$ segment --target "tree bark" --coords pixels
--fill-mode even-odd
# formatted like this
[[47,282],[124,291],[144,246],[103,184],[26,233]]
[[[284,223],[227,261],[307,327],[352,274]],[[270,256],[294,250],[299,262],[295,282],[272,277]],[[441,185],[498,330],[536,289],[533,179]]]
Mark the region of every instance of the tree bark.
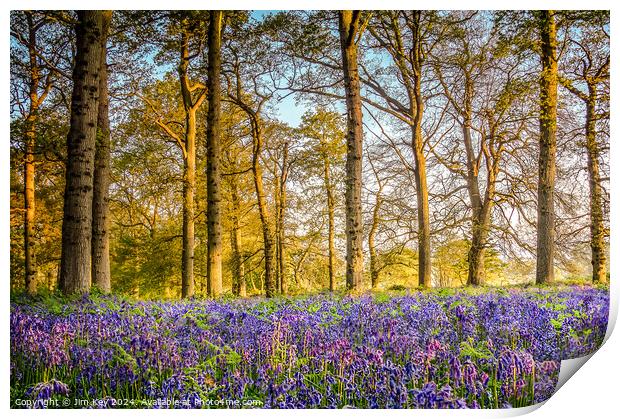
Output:
[[280,282],[281,280],[280,273],[281,275],[280,261],[281,263],[280,254],[280,207],[281,203],[280,194],[281,192],[280,179],[278,167],[278,162],[274,160],[273,165],[274,183],[273,187],[274,191],[275,217],[274,223],[275,233],[275,240],[274,242],[275,246],[274,250],[275,256],[275,273],[274,278],[276,291],[280,293],[281,286]]
[[591,238],[592,266],[592,279],[594,283],[603,282],[607,282],[606,263],[605,240],[605,231],[603,218],[602,197],[602,193],[599,164],[599,149],[596,137],[596,105],[597,89],[595,83],[588,83],[588,99],[586,103],[586,142],[590,195]]
[[278,228],[277,235],[277,253],[278,259],[277,263],[278,271],[277,275],[279,286],[279,292],[286,295],[287,285],[285,263],[285,248],[284,244],[285,238],[285,230],[284,226],[286,206],[287,196],[286,186],[288,175],[288,150],[289,144],[287,141],[284,145],[282,160],[282,165],[278,183],[279,190],[278,193],[277,218],[277,224]]
[[[467,285],[477,286],[483,283],[485,274],[484,267],[484,251],[485,251],[489,217],[483,213],[483,204],[480,191],[479,182],[479,165],[473,147],[471,133],[471,105],[473,97],[473,87],[470,75],[466,72],[465,77],[465,97],[463,107],[463,122],[462,126],[464,147],[466,152],[466,163],[467,173],[466,178],[468,193],[470,199],[471,209],[471,219],[472,227],[470,248],[468,254],[468,272]],[[490,185],[487,185],[487,192],[489,189]],[[489,204],[485,200],[485,205]]]
[[274,242],[273,227],[270,222],[270,218],[264,189],[262,168],[260,163],[263,145],[261,113],[261,109],[265,102],[264,98],[260,101],[252,105],[244,101],[243,97],[244,95],[239,67],[234,75],[236,79],[236,89],[228,91],[228,99],[237,105],[247,115],[250,126],[252,141],[252,163],[251,167],[260,219],[263,238],[264,264],[265,269],[264,282],[264,290],[267,298],[271,298],[275,296],[276,289],[274,278]]
[[[415,168],[414,174],[416,187],[418,226],[418,256],[419,260],[418,273],[418,285],[425,288],[431,288],[431,261],[430,238],[430,224],[429,215],[428,192],[426,170],[426,162],[421,135],[421,108],[420,110],[420,122],[416,122],[415,126],[413,129],[412,147],[414,152]],[[419,102],[420,107],[422,102]]]
[[62,291],[66,294],[89,291],[91,284],[91,258],[93,179],[99,95],[99,79],[101,63],[101,40],[103,21],[101,11],[78,11],[78,22],[76,26],[76,55],[73,73],[73,90],[72,94],[70,127],[67,139],[67,156],[62,235],[61,266],[60,284]]
[[221,60],[221,36],[223,11],[211,11],[208,35],[208,105],[207,138],[207,225],[208,229],[207,252],[207,280],[210,285],[210,295],[217,298],[222,292],[222,239],[221,216],[221,196],[220,185],[221,181],[220,160],[220,120],[221,104],[220,100],[221,90],[220,82]]
[[[180,59],[178,70],[181,94],[185,113],[185,136],[183,144],[180,144],[184,155],[183,211],[183,239],[182,262],[182,288],[181,292],[182,298],[193,297],[195,285],[193,268],[194,264],[195,230],[195,206],[194,199],[196,179],[196,113],[206,96],[206,88],[200,92],[195,100],[191,94],[199,87],[190,85],[188,70],[191,58],[189,52],[189,42],[191,33],[184,30],[181,34]],[[207,281],[208,292],[210,293],[210,283]]]
[[332,293],[335,289],[335,220],[335,200],[332,183],[331,182],[330,175],[329,154],[328,156],[326,141],[322,139],[322,145],[323,179],[326,192],[328,215],[328,260],[329,282],[329,289]]
[[107,58],[107,38],[112,15],[112,11],[103,11],[102,16],[101,61],[99,84],[99,101],[97,123],[97,135],[95,153],[95,161],[93,195],[92,244],[92,281],[100,290],[107,293],[111,291],[111,284],[109,250],[110,231],[109,226],[109,195],[110,173],[110,134],[109,111]]
[[557,86],[558,82],[557,71],[555,12],[551,11],[541,11],[539,22],[540,26],[541,56],[542,71],[540,77],[540,112],[539,121],[540,125],[539,156],[538,209],[536,284],[550,283],[554,281],[554,224],[555,220],[554,207],[554,191],[556,172],[556,153],[557,107]]
[[431,262],[430,227],[428,193],[426,170],[426,161],[421,127],[424,108],[424,104],[421,91],[422,69],[422,63],[420,26],[421,12],[416,11],[412,19],[414,31],[413,38],[413,43],[411,51],[413,91],[413,96],[411,113],[413,117],[412,134],[412,144],[415,166],[414,174],[416,186],[418,225],[418,285],[425,288],[431,287]]
[[194,250],[195,240],[194,215],[195,167],[196,150],[195,146],[196,124],[196,115],[195,110],[190,109],[186,114],[186,123],[185,146],[186,154],[184,160],[183,206],[183,238],[182,261],[182,298],[188,298],[193,296],[195,285],[193,268],[194,266]]
[[462,128],[467,161],[467,183],[468,193],[470,200],[472,216],[471,220],[472,226],[471,237],[471,243],[468,255],[468,274],[467,285],[480,286],[484,279],[484,253],[486,238],[484,237],[485,227],[482,218],[482,200],[480,195],[479,180],[478,174],[479,170],[473,148],[471,136],[471,119],[469,113],[470,109],[466,103],[465,108],[466,113]]
[[257,115],[252,118],[253,153],[252,160],[252,171],[262,229],[264,254],[265,271],[264,284],[265,294],[267,298],[271,298],[275,296],[274,269],[273,263],[274,257],[274,251],[272,227],[269,222],[269,215],[265,195],[263,181],[262,169],[260,165],[260,158],[262,151],[262,136]]
[[26,291],[30,294],[36,293],[38,284],[37,283],[36,255],[35,248],[36,244],[35,239],[35,162],[36,130],[36,114],[37,110],[32,104],[32,89],[31,92],[31,102],[29,115],[26,119],[24,175],[24,200],[25,206],[24,229],[25,272],[25,285]]
[[362,217],[361,194],[362,152],[363,141],[362,106],[357,58],[357,39],[360,35],[360,11],[349,11],[345,10],[339,12],[339,29],[345,87],[347,112],[347,152],[346,175],[346,231],[347,253],[346,283],[349,290],[360,290],[363,285],[363,228]]
[[231,244],[232,286],[234,295],[244,297],[246,296],[246,286],[244,274],[244,263],[242,254],[240,249],[241,245],[240,212],[240,201],[237,184],[236,175],[232,175],[230,180],[231,192],[231,211],[230,209],[231,223],[230,238]]
[[379,266],[378,256],[375,243],[376,234],[380,221],[379,216],[382,203],[381,193],[382,191],[382,187],[381,183],[379,189],[375,196],[375,203],[373,211],[372,221],[368,237],[368,243],[370,258],[370,265],[371,285],[374,290],[378,287],[381,268]]
[[29,32],[28,45],[30,72],[29,95],[29,111],[25,121],[25,148],[24,171],[24,205],[25,209],[24,224],[25,279],[25,289],[30,294],[36,293],[38,284],[37,283],[36,253],[35,248],[36,244],[35,229],[36,216],[35,211],[36,206],[35,199],[35,156],[38,112],[41,101],[39,95],[40,69],[37,63],[37,43],[36,30],[31,14],[26,14]]

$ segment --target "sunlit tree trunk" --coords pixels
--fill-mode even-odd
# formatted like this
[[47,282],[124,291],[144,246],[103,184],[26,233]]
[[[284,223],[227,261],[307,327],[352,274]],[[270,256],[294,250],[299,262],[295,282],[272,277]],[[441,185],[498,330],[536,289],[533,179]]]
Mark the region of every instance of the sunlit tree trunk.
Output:
[[274,276],[275,267],[274,266],[274,236],[264,187],[263,174],[261,163],[261,159],[264,146],[262,132],[261,108],[265,102],[264,98],[257,103],[251,104],[244,99],[245,94],[243,90],[241,74],[238,67],[236,67],[234,76],[236,79],[236,85],[234,89],[229,89],[227,98],[234,103],[247,115],[251,133],[252,141],[252,159],[251,168],[255,190],[257,206],[261,223],[261,227],[263,239],[264,267],[264,291],[267,298],[275,297],[276,287]]
[[110,134],[109,111],[108,84],[107,53],[107,37],[112,15],[112,11],[103,11],[102,16],[103,21],[101,43],[101,66],[99,84],[99,102],[97,122],[97,137],[96,142],[93,197],[92,244],[92,281],[102,292],[110,292],[111,286],[109,250],[110,229],[109,224],[109,195],[110,173]]
[[232,175],[230,180],[231,192],[231,206],[230,210],[231,224],[230,236],[231,246],[231,260],[232,282],[233,294],[242,297],[246,297],[246,283],[244,275],[244,264],[242,252],[240,251],[241,244],[240,211],[240,200],[238,190],[236,175]]
[[417,205],[418,231],[418,248],[419,256],[418,279],[418,285],[426,288],[431,287],[431,261],[430,238],[430,227],[427,180],[426,169],[426,161],[421,138],[421,126],[417,124],[414,130],[412,145],[414,151],[415,169],[415,176]]
[[[193,297],[195,285],[194,274],[195,218],[195,204],[194,200],[196,180],[196,115],[197,111],[206,97],[207,89],[201,89],[195,99],[191,93],[201,88],[200,84],[191,85],[188,72],[191,58],[189,52],[189,42],[191,33],[184,30],[181,34],[180,61],[178,68],[181,94],[185,113],[185,131],[184,140],[181,146],[184,156],[183,203],[183,238],[182,261],[182,277],[181,292],[182,298]],[[208,293],[210,293],[210,284],[207,280]]]
[[61,266],[60,285],[65,294],[90,291],[91,282],[91,256],[93,180],[99,98],[99,82],[101,62],[101,41],[103,20],[101,11],[78,11],[78,22],[76,26],[76,55],[73,73],[73,85],[70,127],[67,140],[66,184],[65,189],[62,234]]
[[180,64],[178,70],[185,113],[184,158],[183,185],[183,205],[182,209],[183,217],[182,260],[182,270],[181,293],[182,298],[192,297],[194,293],[195,282],[193,269],[194,265],[194,203],[195,181],[195,156],[196,112],[193,106],[189,84],[188,70],[189,62],[189,37],[188,33],[183,33],[180,54]]
[[555,15],[553,11],[541,11],[539,21],[540,27],[541,57],[542,71],[540,77],[540,119],[538,202],[537,251],[536,284],[552,283],[554,279],[554,192],[556,172],[556,153],[557,107],[557,75],[556,36]]
[[285,229],[284,225],[287,200],[287,192],[286,188],[288,173],[288,149],[289,145],[287,141],[283,147],[282,165],[278,180],[277,203],[277,212],[276,216],[277,220],[277,267],[278,271],[277,273],[279,289],[278,289],[281,294],[285,294],[287,287],[285,257],[285,248],[284,244],[285,240]]
[[588,83],[588,99],[586,103],[586,145],[588,160],[588,168],[590,193],[591,241],[592,263],[592,279],[595,283],[607,281],[606,266],[605,235],[605,230],[603,218],[602,197],[602,193],[599,164],[599,147],[596,137],[596,104],[597,90],[596,85],[592,83]]
[[37,62],[37,41],[36,30],[32,16],[29,12],[27,16],[29,33],[28,44],[30,78],[29,87],[29,110],[25,122],[25,148],[24,171],[24,205],[25,209],[24,220],[25,279],[25,288],[28,293],[33,294],[37,291],[37,279],[35,229],[35,154],[37,130],[37,121],[39,108],[41,101],[38,90],[40,82],[40,69]]
[[347,257],[346,278],[347,288],[351,290],[360,290],[363,285],[363,231],[361,197],[362,149],[363,140],[362,105],[357,58],[357,39],[360,35],[360,11],[349,11],[345,10],[339,12],[339,28],[345,86],[347,113],[347,152],[346,175],[346,237]]
[[484,251],[485,241],[483,237],[485,228],[482,222],[482,200],[480,194],[478,173],[479,169],[473,149],[471,134],[471,118],[469,114],[470,110],[466,103],[465,108],[466,113],[462,128],[467,161],[467,185],[471,208],[471,221],[472,225],[471,238],[471,243],[468,255],[468,274],[467,285],[481,285],[484,277]]
[[220,186],[221,182],[220,159],[220,122],[221,104],[220,100],[221,90],[220,82],[221,60],[221,38],[223,11],[211,11],[210,16],[208,36],[208,109],[207,134],[207,224],[208,231],[207,250],[207,281],[210,286],[210,294],[215,297],[219,296],[222,292],[222,238],[221,215],[221,195]]
[[182,298],[192,297],[194,293],[195,282],[193,269],[194,265],[194,247],[195,243],[194,212],[195,172],[195,166],[196,150],[195,146],[196,124],[196,118],[195,111],[189,110],[186,115],[186,123],[185,146],[186,154],[184,158],[183,206],[183,237],[182,260]]
[[252,170],[260,219],[262,228],[265,272],[264,279],[264,288],[266,297],[271,298],[275,296],[274,265],[273,267],[274,255],[274,248],[272,227],[269,220],[269,213],[264,190],[262,168],[260,164],[260,157],[262,153],[263,141],[258,119],[253,118],[253,143]]
[[335,289],[335,264],[336,260],[335,249],[335,198],[330,173],[329,155],[326,150],[327,146],[323,138],[321,145],[323,149],[322,155],[323,171],[323,180],[326,192],[328,216],[328,261],[329,283],[329,290],[333,292]]
[[466,176],[467,188],[471,206],[471,222],[472,226],[471,235],[471,243],[468,255],[468,273],[467,284],[476,286],[481,285],[484,279],[484,254],[488,227],[488,223],[485,222],[485,217],[479,184],[479,164],[473,148],[471,133],[472,125],[472,120],[471,116],[472,110],[473,90],[472,81],[469,73],[466,73],[464,85],[465,89],[463,108],[463,122],[462,127],[464,148],[466,152],[466,167],[467,171]]
[[421,12],[416,11],[411,20],[413,27],[413,43],[411,51],[412,73],[413,84],[412,89],[412,111],[413,123],[411,128],[412,134],[412,146],[415,164],[414,173],[416,188],[418,224],[418,255],[419,259],[418,274],[418,285],[426,288],[431,287],[431,261],[430,226],[426,164],[426,158],[424,150],[424,143],[422,133],[422,121],[424,110],[424,101],[421,90],[422,72],[422,63],[420,26]]
[[280,196],[281,190],[280,181],[281,181],[278,170],[278,162],[274,160],[273,165],[274,183],[273,187],[274,191],[274,209],[275,213],[274,222],[275,237],[274,242],[274,249],[275,257],[274,261],[275,265],[274,272],[274,285],[277,292],[281,292],[281,269],[280,264],[281,260],[280,255],[280,232],[281,228],[280,223],[280,209],[281,201]]
[[373,289],[377,289],[379,282],[380,270],[378,256],[375,243],[377,230],[378,230],[380,220],[379,218],[382,202],[381,194],[382,190],[382,185],[380,185],[379,189],[375,196],[375,204],[373,210],[372,220],[368,238],[368,244],[370,259],[370,267],[371,285]]

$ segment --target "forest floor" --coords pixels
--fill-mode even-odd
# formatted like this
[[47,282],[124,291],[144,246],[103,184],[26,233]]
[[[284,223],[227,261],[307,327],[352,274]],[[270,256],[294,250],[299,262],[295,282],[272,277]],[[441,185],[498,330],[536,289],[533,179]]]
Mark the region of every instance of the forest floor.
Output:
[[117,296],[93,295],[70,299],[48,296],[35,299],[15,297],[11,305],[11,407],[266,407],[279,408],[348,407],[371,408],[488,408],[525,406],[548,399],[555,388],[561,360],[585,355],[599,348],[606,332],[610,298],[607,288],[583,286],[555,287],[444,289],[422,292],[406,290],[352,296],[323,294],[266,300],[261,298],[169,301],[137,301]]

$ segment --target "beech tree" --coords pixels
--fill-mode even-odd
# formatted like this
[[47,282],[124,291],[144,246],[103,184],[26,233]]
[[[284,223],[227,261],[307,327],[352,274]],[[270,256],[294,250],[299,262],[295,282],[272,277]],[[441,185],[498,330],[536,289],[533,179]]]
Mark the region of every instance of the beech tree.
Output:
[[345,84],[347,115],[347,142],[346,185],[346,213],[347,261],[346,275],[347,289],[358,290],[363,286],[363,229],[361,199],[362,156],[363,138],[362,104],[360,89],[360,82],[357,58],[357,47],[363,33],[365,25],[360,11],[345,11],[339,11],[339,28],[342,57],[342,66]]
[[[190,63],[201,53],[202,47],[203,29],[197,21],[190,15],[179,12],[170,16],[170,24],[172,29],[177,31],[178,40],[171,48],[176,48],[178,56],[178,64],[177,71],[180,90],[180,98],[184,112],[184,119],[183,123],[173,120],[164,119],[165,111],[160,109],[152,99],[142,95],[154,114],[156,123],[165,134],[176,143],[182,152],[184,165],[183,172],[183,240],[181,293],[183,298],[193,296],[195,287],[194,272],[195,237],[195,203],[196,181],[196,141],[197,121],[196,117],[198,110],[206,99],[208,89],[201,81],[192,81],[190,73]],[[197,50],[193,52],[190,51],[192,47]]]
[[73,73],[73,90],[71,104],[71,122],[67,142],[66,180],[63,218],[60,281],[61,288],[65,294],[89,291],[91,286],[91,270],[93,186],[94,165],[97,134],[97,122],[99,111],[103,25],[103,11],[77,11],[78,22],[75,27],[76,41],[76,58]]
[[337,112],[328,110],[324,108],[319,108],[313,113],[307,111],[302,118],[302,122],[299,129],[302,136],[307,138],[311,141],[309,145],[309,152],[300,159],[307,164],[304,168],[307,172],[317,170],[317,177],[321,178],[326,203],[327,217],[327,247],[328,269],[328,286],[330,291],[335,291],[336,275],[336,261],[337,257],[335,244],[336,228],[336,211],[338,184],[340,180],[339,171],[339,165],[344,166],[344,156],[346,152],[345,143],[345,133],[341,128],[343,124],[342,118]]
[[539,121],[540,125],[539,154],[538,164],[539,168],[538,197],[538,203],[536,283],[541,284],[554,282],[554,227],[555,214],[554,209],[554,193],[556,170],[556,159],[557,141],[556,137],[557,125],[557,97],[558,77],[556,28],[554,11],[547,10],[538,12],[541,48],[540,55],[541,64],[540,83],[540,112]]
[[208,231],[207,246],[207,281],[210,294],[215,297],[219,296],[222,291],[222,253],[221,198],[220,184],[221,180],[220,165],[220,114],[221,110],[220,101],[221,44],[223,11],[210,11],[209,16],[208,43],[208,110],[207,133],[207,227]]
[[266,163],[273,180],[274,221],[275,247],[275,288],[280,294],[285,294],[288,286],[287,277],[286,234],[287,192],[287,186],[291,167],[294,163],[296,159],[293,153],[291,144],[295,138],[295,132],[291,128],[284,124],[275,124],[271,123],[269,127],[268,143],[266,149],[268,156]]
[[24,73],[27,74],[28,98],[28,108],[25,117],[24,137],[25,151],[23,168],[24,176],[24,235],[25,289],[33,295],[37,289],[37,273],[35,227],[36,206],[35,197],[35,157],[37,138],[37,128],[39,110],[49,93],[53,85],[55,77],[54,70],[46,67],[39,56],[39,49],[38,34],[47,23],[47,16],[30,11],[24,11],[12,16],[11,27],[11,35],[27,52],[27,67]]
[[109,186],[110,182],[110,133],[107,52],[107,40],[113,11],[103,11],[102,16],[101,57],[101,66],[99,80],[99,100],[97,118],[97,132],[95,148],[95,160],[93,188],[92,245],[92,282],[103,292],[111,292],[110,257]]
[[240,18],[239,21],[231,22],[238,31],[238,36],[233,40],[228,40],[226,61],[223,65],[223,74],[226,80],[226,100],[237,106],[246,116],[252,141],[252,159],[251,168],[254,184],[257,204],[261,225],[263,244],[264,274],[264,286],[266,298],[274,297],[277,291],[276,287],[274,257],[275,259],[274,229],[269,209],[263,176],[263,168],[262,161],[265,145],[265,138],[264,131],[265,127],[264,114],[268,102],[273,96],[273,92],[264,87],[264,78],[270,71],[265,50],[261,49],[263,42],[260,31]]
[[423,72],[429,49],[433,43],[429,38],[436,17],[433,12],[413,11],[385,11],[376,15],[369,31],[376,43],[388,53],[392,63],[399,75],[397,79],[406,93],[402,98],[389,92],[370,71],[365,69],[363,75],[364,84],[385,103],[369,102],[373,107],[386,112],[410,126],[411,134],[411,146],[414,163],[412,167],[414,172],[417,203],[418,233],[418,286],[431,287],[431,258],[429,202],[425,145],[422,128],[425,100],[422,92]]
[[500,170],[514,142],[524,131],[526,119],[515,111],[515,106],[527,91],[529,86],[521,70],[512,57],[503,57],[498,46],[498,39],[486,16],[478,12],[455,12],[455,23],[451,25],[432,60],[435,75],[442,87],[443,95],[454,112],[454,117],[460,129],[461,145],[458,150],[464,149],[464,161],[458,161],[459,154],[454,147],[431,146],[434,157],[453,174],[464,180],[469,200],[471,226],[470,245],[467,258],[468,266],[467,285],[482,285],[485,281],[485,252],[490,246],[489,240],[494,224],[492,218],[494,206],[498,199],[497,188],[501,180]]
[[565,67],[567,71],[559,76],[559,83],[585,105],[585,118],[584,122],[585,148],[587,156],[587,168],[589,180],[590,240],[592,271],[592,282],[607,282],[607,262],[605,238],[609,231],[605,228],[603,204],[604,200],[603,179],[600,167],[602,140],[597,126],[610,115],[604,103],[608,100],[609,88],[610,57],[608,47],[609,35],[605,28],[609,23],[609,12],[596,12],[591,16],[577,16],[577,33],[568,41],[571,45],[569,61]]

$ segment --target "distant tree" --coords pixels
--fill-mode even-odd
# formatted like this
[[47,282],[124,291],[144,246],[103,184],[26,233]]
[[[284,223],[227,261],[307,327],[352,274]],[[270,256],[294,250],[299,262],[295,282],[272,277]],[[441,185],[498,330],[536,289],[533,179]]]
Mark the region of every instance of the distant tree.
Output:
[[609,93],[609,73],[610,69],[609,36],[605,29],[609,22],[609,12],[602,11],[577,17],[575,36],[568,41],[570,45],[568,62],[566,66],[566,72],[559,77],[559,83],[584,104],[586,109],[584,127],[590,197],[590,239],[592,271],[592,282],[603,282],[607,281],[606,250],[605,239],[607,232],[604,222],[602,178],[600,167],[601,141],[597,128],[597,123],[609,116],[603,103],[607,100]]
[[304,156],[302,160],[309,164],[305,169],[308,173],[312,168],[317,167],[322,180],[326,200],[328,223],[328,263],[329,291],[335,291],[336,259],[335,237],[336,233],[335,222],[336,198],[337,186],[334,172],[342,161],[346,151],[344,140],[345,134],[341,127],[343,125],[341,115],[334,111],[330,111],[324,108],[320,108],[313,112],[307,112],[302,118],[302,122],[300,126],[300,134],[310,140],[308,156]]
[[287,192],[288,181],[291,170],[291,166],[295,163],[296,158],[293,154],[292,145],[295,135],[295,131],[285,124],[281,123],[270,123],[268,131],[268,146],[266,150],[269,155],[269,160],[266,165],[271,167],[271,174],[273,178],[274,221],[275,243],[275,286],[279,293],[285,294],[288,286],[287,280],[286,257],[286,234]]
[[395,117],[409,126],[411,133],[410,143],[414,162],[412,166],[414,173],[417,202],[419,267],[418,272],[419,286],[431,287],[431,258],[429,196],[427,180],[426,154],[422,126],[424,115],[425,100],[422,88],[424,77],[424,69],[430,50],[435,43],[432,37],[437,18],[436,13],[419,11],[384,11],[376,14],[369,26],[369,31],[378,47],[384,49],[389,55],[392,68],[399,74],[396,78],[404,94],[394,94],[392,89],[388,89],[369,71],[364,68],[363,79],[364,83],[384,104],[373,101],[368,101],[372,106]]
[[[532,86],[523,75],[523,71],[515,62],[518,58],[500,51],[497,36],[487,16],[478,12],[455,12],[454,23],[448,28],[439,48],[432,60],[434,72],[443,90],[443,95],[452,109],[462,137],[461,143],[443,143],[444,148],[432,147],[434,157],[452,173],[463,179],[467,190],[471,223],[470,248],[468,254],[468,285],[480,285],[485,283],[485,254],[493,226],[492,213],[498,197],[497,190],[501,180],[502,159],[511,151],[511,146],[522,134],[527,118],[515,110]],[[463,156],[459,152],[462,148],[465,152]]]
[[237,296],[245,297],[247,292],[246,279],[250,270],[248,253],[250,254],[248,242],[254,241],[254,236],[248,232],[248,213],[252,206],[251,194],[252,188],[248,174],[251,172],[251,157],[249,152],[251,141],[247,141],[247,127],[245,113],[232,104],[225,102],[221,122],[222,160],[223,199],[226,203],[227,227],[229,232],[230,246],[230,256],[231,286],[233,294]]
[[265,87],[265,79],[270,72],[269,58],[266,54],[267,48],[261,29],[241,17],[232,19],[230,27],[236,31],[234,38],[227,39],[226,48],[227,53],[223,65],[223,73],[226,80],[226,101],[231,102],[244,112],[247,119],[252,140],[252,160],[251,169],[253,176],[257,205],[261,223],[263,246],[264,274],[264,290],[267,298],[275,297],[276,291],[275,268],[274,260],[275,256],[274,229],[271,215],[269,209],[263,175],[263,166],[262,162],[265,146],[265,110],[269,100],[273,98],[275,92]]
[[183,122],[168,120],[163,116],[171,110],[160,109],[157,103],[151,98],[145,95],[141,95],[144,100],[150,107],[156,123],[164,133],[178,145],[182,152],[184,165],[183,170],[183,239],[181,295],[185,298],[193,296],[195,286],[194,271],[195,237],[195,204],[196,182],[196,149],[197,113],[207,96],[207,88],[202,82],[192,82],[190,71],[191,62],[201,54],[205,28],[201,26],[201,21],[191,12],[172,12],[168,17],[169,28],[177,37],[176,41],[172,41],[162,52],[166,57],[169,52],[176,50],[178,62],[177,70],[180,99],[184,111]]
[[[53,25],[53,17],[44,12],[26,11],[16,11],[11,13],[11,40],[16,43],[11,48],[12,73],[11,84],[22,83],[26,84],[27,94],[22,98],[20,93],[21,87],[15,86],[12,98],[19,109],[23,109],[24,161],[23,165],[24,179],[24,229],[23,234],[24,248],[25,289],[32,294],[37,291],[36,235],[35,230],[36,221],[35,174],[38,148],[37,137],[40,133],[39,124],[41,108],[61,73],[57,66],[63,57],[63,50],[66,45],[59,38],[62,34],[57,25]],[[47,49],[48,54],[44,54],[40,51]],[[27,101],[27,107],[21,104]]]
[[379,276],[385,265],[380,265],[376,244],[376,237],[381,221],[381,212],[384,201],[383,193],[386,183],[386,179],[382,179],[375,164],[374,165],[371,157],[368,160],[370,165],[378,188],[374,194],[374,204],[372,210],[372,215],[370,227],[368,234],[368,246],[370,258],[370,265],[369,263],[371,282],[371,286],[374,290],[379,286]]

